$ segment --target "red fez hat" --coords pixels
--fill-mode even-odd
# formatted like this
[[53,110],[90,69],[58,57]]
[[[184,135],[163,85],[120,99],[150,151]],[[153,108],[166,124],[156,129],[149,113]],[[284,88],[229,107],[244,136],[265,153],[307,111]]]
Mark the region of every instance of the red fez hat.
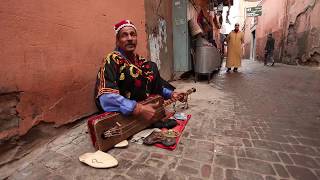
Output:
[[114,29],[116,33],[117,35],[119,31],[124,27],[133,27],[136,31],[136,28],[133,23],[129,20],[123,20],[118,23],[114,25]]

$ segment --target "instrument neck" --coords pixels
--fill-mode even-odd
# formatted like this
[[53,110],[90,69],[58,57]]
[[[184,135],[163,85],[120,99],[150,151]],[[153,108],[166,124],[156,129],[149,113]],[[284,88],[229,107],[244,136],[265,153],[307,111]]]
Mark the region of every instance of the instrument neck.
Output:
[[[177,101],[184,96],[182,95],[180,96],[179,96],[176,98],[172,98],[164,102],[163,105],[165,107]],[[193,92],[186,92],[185,96],[186,95],[187,96],[191,94]]]

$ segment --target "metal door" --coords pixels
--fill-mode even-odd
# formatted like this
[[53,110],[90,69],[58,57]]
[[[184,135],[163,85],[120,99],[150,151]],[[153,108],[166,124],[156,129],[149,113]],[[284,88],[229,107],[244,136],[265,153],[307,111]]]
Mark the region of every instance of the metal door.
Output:
[[189,52],[188,33],[187,12],[187,1],[189,0],[173,0],[173,14],[173,43],[174,65],[174,71],[177,72],[184,72],[190,70],[191,65],[189,59]]

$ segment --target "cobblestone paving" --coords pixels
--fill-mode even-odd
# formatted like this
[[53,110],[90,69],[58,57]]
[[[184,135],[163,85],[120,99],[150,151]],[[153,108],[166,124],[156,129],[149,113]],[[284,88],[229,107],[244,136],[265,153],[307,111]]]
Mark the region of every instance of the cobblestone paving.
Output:
[[80,180],[89,179],[113,179],[117,180],[136,179],[153,180],[151,179],[172,180],[225,179],[261,180],[288,179],[311,180],[320,179],[320,69],[277,65],[273,67],[265,67],[258,63],[250,61],[244,61],[244,66],[239,73],[229,73],[221,72],[214,77],[209,85],[204,81],[196,84],[192,81],[178,81],[174,83],[180,89],[197,88],[197,92],[192,96],[187,110],[178,109],[186,113],[191,113],[192,117],[184,132],[180,143],[175,151],[170,151],[148,146],[131,144],[125,149],[113,149],[109,151],[120,163],[116,168],[108,169],[94,169],[87,166],[78,161],[78,156],[86,152],[94,152],[84,123],[74,128],[27,157],[27,160],[20,160],[19,165],[12,168],[8,167],[1,167],[0,174],[9,179],[72,179]]

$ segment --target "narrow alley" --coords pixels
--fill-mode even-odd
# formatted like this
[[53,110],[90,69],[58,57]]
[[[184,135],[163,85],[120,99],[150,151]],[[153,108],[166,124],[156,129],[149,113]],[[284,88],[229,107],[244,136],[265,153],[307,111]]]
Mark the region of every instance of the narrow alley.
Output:
[[172,82],[177,88],[185,90],[193,87],[197,88],[197,92],[192,95],[189,101],[189,109],[177,109],[192,115],[191,119],[183,133],[180,143],[175,151],[170,151],[151,146],[139,145],[130,143],[128,148],[122,149],[113,149],[108,152],[119,161],[118,167],[107,169],[94,169],[80,162],[77,158],[83,153],[95,151],[88,134],[86,120],[79,124],[49,142],[44,146],[36,150],[19,160],[0,167],[0,179],[60,179],[74,179],[78,180],[93,179],[112,179],[116,180],[135,179],[187,180],[208,179],[231,179],[262,180],[285,179],[313,180],[320,179],[320,71],[319,67],[305,67],[276,64],[273,68],[251,60],[244,60],[239,72],[226,73],[224,68],[214,76],[209,85],[205,80],[195,83],[193,79]]
[[133,0],[79,0],[75,1],[19,0],[1,0],[0,5],[0,167],[0,180],[204,180],[320,180],[320,23],[319,18],[320,0]]

